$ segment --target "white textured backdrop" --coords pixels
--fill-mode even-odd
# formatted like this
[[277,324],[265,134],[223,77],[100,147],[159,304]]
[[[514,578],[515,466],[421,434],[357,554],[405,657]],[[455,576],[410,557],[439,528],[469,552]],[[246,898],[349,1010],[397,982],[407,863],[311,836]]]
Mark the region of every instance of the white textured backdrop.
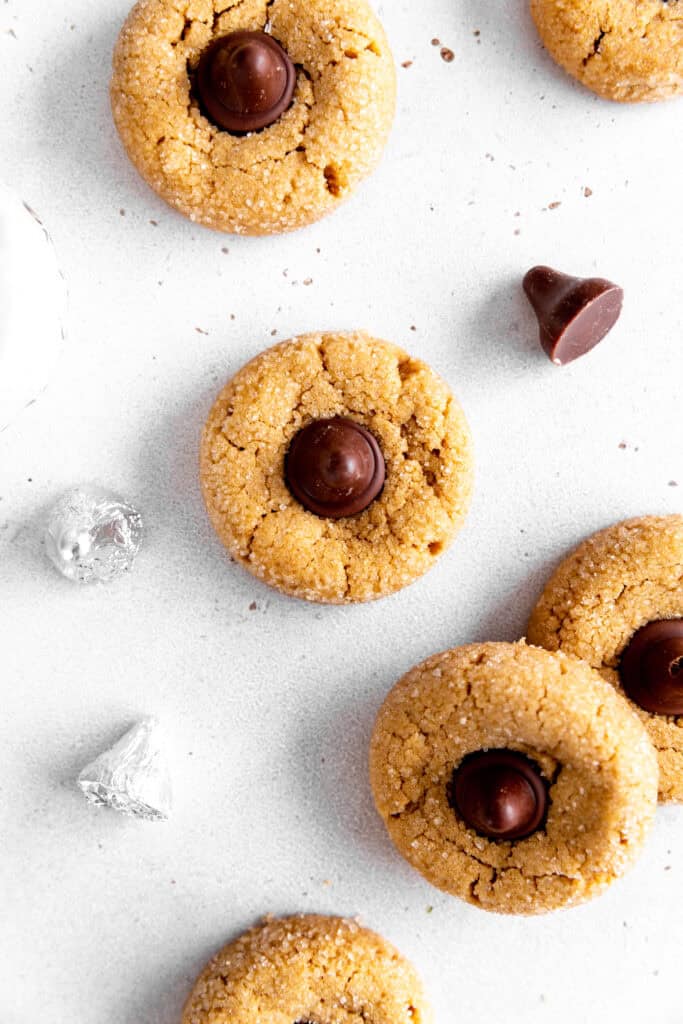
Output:
[[[381,169],[335,217],[296,235],[263,241],[222,237],[183,221],[141,183],[121,151],[108,111],[109,58],[129,0],[5,0],[0,7],[0,175],[40,212],[53,234],[71,294],[69,347],[48,392],[0,440],[0,801],[0,1017],[4,1024],[175,1024],[193,976],[216,947],[266,912],[310,910],[357,914],[398,944],[423,972],[441,1023],[681,1022],[683,810],[662,810],[645,857],[632,875],[591,906],[538,920],[502,919],[472,909],[433,890],[395,854],[372,807],[364,765],[374,714],[394,679],[425,655],[466,640],[518,638],[548,570],[585,534],[628,515],[681,510],[683,494],[681,264],[683,101],[633,109],[602,102],[567,79],[541,50],[523,0],[481,5],[451,0],[388,0],[379,6],[400,68],[396,128]],[[445,375],[468,412],[477,445],[477,492],[467,527],[430,576],[396,597],[370,607],[320,609],[277,596],[229,563],[205,520],[197,487],[197,441],[216,389],[247,359],[275,340],[309,330],[360,326],[406,346]],[[38,540],[41,512],[62,489],[85,479],[116,487],[144,509],[150,532],[133,576],[107,589],[79,589],[60,579],[45,561]],[[164,718],[175,748],[177,811],[168,825],[138,824],[89,807],[72,785],[77,770],[136,718],[150,712]],[[519,281],[537,261],[613,278],[627,290],[624,316],[608,340],[586,359],[559,371],[542,355]],[[447,65],[433,37],[457,54]]]

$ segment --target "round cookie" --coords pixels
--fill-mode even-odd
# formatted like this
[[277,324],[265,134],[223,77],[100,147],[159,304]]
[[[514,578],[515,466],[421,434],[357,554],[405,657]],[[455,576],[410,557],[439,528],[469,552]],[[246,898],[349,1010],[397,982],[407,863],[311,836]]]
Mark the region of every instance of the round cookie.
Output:
[[[139,0],[127,19],[115,49],[111,96],[114,118],[124,146],[140,174],[161,197],[192,220],[222,231],[244,234],[273,234],[301,228],[332,212],[377,165],[389,134],[395,107],[395,68],[385,33],[366,0]],[[253,132],[230,132],[206,116],[207,104],[200,104],[197,74],[201,58],[219,39],[235,33],[265,33],[282,46],[288,65],[296,75],[293,100],[273,123]],[[257,48],[242,76],[258,71],[282,70],[275,59]],[[243,92],[241,101],[248,107],[249,96]],[[217,88],[227,84],[219,74]]]
[[570,74],[601,97],[621,102],[657,101],[671,98],[683,92],[683,22],[680,0],[550,0],[531,0],[531,12],[543,43],[553,58]]
[[[462,411],[444,381],[426,365],[393,345],[362,333],[308,335],[268,349],[247,365],[222,390],[207,420],[201,447],[201,484],[209,516],[217,533],[234,558],[260,579],[292,596],[327,603],[365,602],[404,588],[428,570],[461,526],[470,502],[473,475],[471,437]],[[326,496],[331,516],[323,515],[323,506],[311,500],[308,509],[296,496],[311,488],[307,478],[317,466],[316,437],[309,438],[309,474],[297,446],[305,431],[329,419],[341,428],[343,469],[356,466],[367,471],[367,507],[358,512],[359,503],[332,504]],[[386,475],[380,479],[375,473],[374,451],[364,435],[369,433],[376,442]],[[288,474],[297,471],[296,488],[288,484]]]
[[[391,691],[378,714],[370,749],[370,777],[376,806],[398,851],[433,885],[486,910],[513,914],[537,914],[589,900],[622,874],[636,858],[655,815],[657,791],[657,760],[645,730],[630,708],[600,676],[579,660],[520,644],[489,643],[466,646],[437,655],[410,671]],[[467,775],[473,761],[487,756],[509,762],[492,774],[479,766],[475,786]],[[540,813],[534,814],[540,790]]]
[[433,1018],[415,969],[386,940],[349,919],[304,915],[268,921],[246,933],[215,955],[198,979],[183,1011],[182,1024],[253,1024],[260,1021],[270,1024],[363,1024],[430,1024]]
[[[528,640],[552,651],[560,650],[584,659],[623,694],[620,682],[620,664],[636,634],[649,623],[683,618],[683,515],[636,518],[610,527],[588,538],[559,566],[549,581],[532,614],[528,629]],[[660,769],[660,800],[683,802],[683,713],[677,716],[653,713],[631,702],[643,721],[658,752]]]

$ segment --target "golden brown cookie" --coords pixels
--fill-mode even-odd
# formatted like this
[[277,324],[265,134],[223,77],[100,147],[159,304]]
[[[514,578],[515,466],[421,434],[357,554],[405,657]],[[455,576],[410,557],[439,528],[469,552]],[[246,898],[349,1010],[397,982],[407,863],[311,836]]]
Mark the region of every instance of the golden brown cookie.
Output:
[[594,92],[608,99],[625,102],[666,100],[683,92],[683,3],[679,0],[553,0],[531,0],[531,12],[542,40],[552,57],[573,76]]
[[[556,569],[533,612],[528,628],[528,640],[552,651],[561,650],[585,660],[624,695],[619,672],[636,634],[640,633],[640,643],[649,637],[641,631],[652,622],[683,619],[683,515],[637,518],[613,526],[588,538]],[[653,697],[659,693],[661,704],[662,666],[655,660],[650,667],[642,666],[642,679],[650,682],[650,697],[640,691],[638,680],[625,679],[633,705],[646,726],[659,755],[661,801],[683,801],[683,703],[678,715],[654,712]],[[674,646],[663,665],[666,688],[680,688],[679,701],[683,700],[683,663],[673,656],[678,648]],[[645,654],[650,661],[667,655],[658,636]]]
[[[428,366],[393,345],[362,334],[312,334],[279,345],[257,356],[224,387],[209,416],[201,446],[201,481],[206,506],[217,533],[234,558],[260,579],[292,596],[327,603],[362,602],[391,594],[421,577],[448,546],[464,520],[470,501],[473,475],[471,437],[462,411],[444,382]],[[325,488],[325,476],[348,478],[339,503]],[[339,433],[338,443],[329,421]]]
[[182,1024],[341,1024],[430,1024],[433,1018],[415,969],[386,940],[349,919],[303,915],[268,921],[229,944],[212,959],[198,979],[184,1009]]
[[[273,234],[300,228],[333,211],[378,164],[390,130],[395,106],[395,66],[384,31],[366,0],[140,0],[127,18],[115,50],[111,97],[115,122],[127,152],[141,175],[168,203],[193,220],[218,230],[244,234]],[[198,98],[197,71],[202,56],[217,40],[240,31],[265,32],[283,47],[296,75],[293,102],[272,124],[250,133],[235,133],[218,126]],[[262,52],[253,57],[257,68],[264,62]]]
[[655,815],[657,792],[657,758],[643,727],[628,706],[600,676],[579,660],[520,644],[486,643],[462,647],[431,658],[408,673],[391,691],[377,717],[370,750],[370,778],[378,811],[400,853],[435,886],[484,909],[501,913],[537,914],[589,900],[624,872],[637,856]]

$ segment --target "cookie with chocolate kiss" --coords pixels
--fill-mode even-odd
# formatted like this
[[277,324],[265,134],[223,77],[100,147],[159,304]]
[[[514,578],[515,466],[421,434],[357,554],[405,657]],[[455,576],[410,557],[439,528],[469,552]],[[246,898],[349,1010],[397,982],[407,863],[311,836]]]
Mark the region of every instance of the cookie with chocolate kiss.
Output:
[[683,515],[641,517],[613,525],[590,537],[565,558],[549,580],[531,616],[527,632],[529,641],[552,651],[559,650],[580,657],[607,679],[628,701],[644,723],[660,758],[660,799],[664,802],[683,802]]
[[195,983],[182,1015],[182,1024],[251,1024],[285,1020],[289,1024],[356,1024],[362,1018],[373,1024],[432,1024],[433,1016],[420,979],[412,965],[387,941],[354,920],[310,914],[267,920],[230,942],[212,958]]
[[204,431],[201,453],[201,481],[209,518],[232,557],[261,580],[291,596],[326,603],[352,603],[372,600],[396,592],[427,572],[448,547],[463,523],[470,502],[473,473],[472,443],[464,414],[445,382],[424,363],[392,344],[358,332],[304,336],[266,350],[235,374],[217,398]]
[[657,804],[657,758],[643,723],[618,693],[584,662],[560,653],[555,654],[523,644],[485,643],[465,646],[435,656],[408,672],[390,692],[377,716],[370,748],[370,778],[377,809],[398,852],[434,886],[485,910],[509,914],[539,914],[585,902],[600,893],[635,861],[652,824]]

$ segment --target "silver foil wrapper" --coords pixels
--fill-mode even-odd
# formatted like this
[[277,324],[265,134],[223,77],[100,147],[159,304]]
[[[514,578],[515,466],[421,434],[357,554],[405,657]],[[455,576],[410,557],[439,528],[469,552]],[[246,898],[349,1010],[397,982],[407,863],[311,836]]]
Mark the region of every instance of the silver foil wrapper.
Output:
[[143,534],[142,516],[137,509],[117,496],[97,487],[85,486],[71,490],[61,497],[50,512],[45,528],[45,544],[48,557],[61,574],[70,580],[83,583],[96,582],[110,582],[131,570],[139,549]]
[[110,807],[127,815],[151,821],[168,820],[172,807],[172,790],[170,773],[162,741],[161,728],[157,718],[148,718],[135,725],[110,749],[103,753],[83,769],[78,778],[78,785],[89,801],[96,805]]

